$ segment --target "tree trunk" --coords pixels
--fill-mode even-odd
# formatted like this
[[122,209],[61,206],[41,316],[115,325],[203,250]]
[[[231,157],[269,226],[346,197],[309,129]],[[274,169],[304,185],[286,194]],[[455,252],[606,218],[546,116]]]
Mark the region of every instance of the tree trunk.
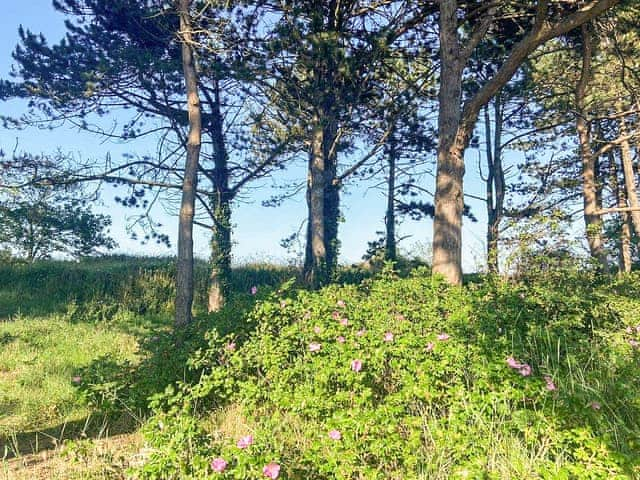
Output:
[[179,218],[178,245],[178,253],[176,277],[175,326],[180,327],[192,322],[191,312],[194,291],[193,260],[193,226],[199,157],[201,145],[201,116],[197,74],[193,52],[190,45],[192,41],[190,8],[190,0],[178,0],[178,10],[180,18],[180,33],[182,44],[182,59],[188,105],[189,130],[186,148],[186,159],[182,190],[182,197]]
[[323,150],[323,129],[319,117],[315,116],[311,140],[307,194],[309,217],[307,244],[304,275],[306,283],[313,288],[317,288],[327,282],[327,254],[325,232],[325,199],[326,179],[325,158]]
[[494,112],[495,130],[492,138],[490,125],[491,121],[488,106],[485,106],[485,115],[487,154],[488,172],[486,181],[487,187],[487,211],[488,215],[487,234],[487,262],[489,272],[499,274],[499,244],[500,224],[503,217],[503,212],[505,193],[505,183],[502,162],[502,148],[503,108],[499,92],[494,101]]
[[[631,244],[631,220],[628,212],[622,211],[620,214],[619,249],[619,273],[630,273],[632,265]],[[614,152],[610,151],[608,155],[612,171],[611,178],[611,187],[617,198],[617,204],[619,208],[627,208],[627,201],[625,191],[620,184],[616,158]]]
[[[636,209],[631,211],[631,218],[636,235],[640,236],[640,204],[638,197],[636,186],[636,178],[634,170],[630,144],[628,140],[623,140],[620,145],[621,157],[625,188],[626,192],[625,196],[630,208]],[[624,118],[620,118],[619,122],[621,138],[628,135],[628,130]]]
[[462,268],[461,233],[463,205],[463,179],[465,168],[463,156],[465,147],[460,131],[461,115],[462,70],[457,32],[457,2],[453,0],[440,0],[440,42],[441,74],[439,92],[438,145],[435,202],[435,215],[433,227],[433,272],[444,276],[448,283],[458,285],[462,284]]
[[389,138],[387,158],[389,169],[387,187],[387,206],[385,220],[385,260],[395,262],[397,258],[396,233],[395,228],[396,219],[395,216],[395,187],[396,173],[397,151],[395,141],[392,133]]
[[213,226],[211,244],[211,266],[208,295],[208,312],[220,311],[227,302],[230,292],[232,271],[231,270],[231,194],[229,186],[228,155],[224,138],[223,121],[220,106],[220,99],[219,84],[215,81],[215,97],[211,100],[212,115],[211,134],[214,160],[213,183],[215,193],[211,201],[211,206],[213,213]]
[[[335,182],[337,175],[337,158],[336,149],[334,144],[337,134],[337,123],[331,113],[326,114],[329,119],[323,133],[323,150],[325,169],[324,217],[325,223],[326,277],[326,281],[330,281],[334,276],[337,268],[339,251],[338,229],[340,216],[340,212],[339,185]],[[332,105],[328,105],[324,110],[329,113]]]
[[598,191],[596,174],[597,166],[597,159],[593,154],[591,143],[591,136],[587,109],[585,105],[586,90],[591,77],[592,43],[590,30],[586,24],[582,26],[583,49],[582,56],[582,68],[580,78],[575,93],[575,100],[577,113],[576,124],[582,161],[583,195],[584,219],[587,239],[591,256],[598,261],[604,271],[608,271],[608,264],[602,238],[602,219],[598,213]]

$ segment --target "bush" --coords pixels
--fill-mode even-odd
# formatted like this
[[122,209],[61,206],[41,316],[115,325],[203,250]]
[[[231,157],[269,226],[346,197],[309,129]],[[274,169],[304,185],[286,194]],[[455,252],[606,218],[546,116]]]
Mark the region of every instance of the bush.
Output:
[[[318,293],[288,290],[261,301],[243,321],[240,333],[225,335],[214,329],[208,333],[208,346],[190,359],[190,368],[201,373],[195,383],[181,383],[154,399],[155,416],[146,427],[153,453],[138,473],[144,478],[210,478],[213,458],[221,458],[228,464],[216,478],[263,478],[263,468],[272,461],[281,465],[280,478],[324,479],[471,478],[624,478],[638,469],[639,413],[636,338],[632,302],[637,312],[637,296],[625,297],[627,287],[637,291],[640,286],[637,276],[609,286],[591,287],[591,278],[567,277],[562,285],[486,282],[463,288],[451,288],[421,271],[406,279],[397,279],[387,270],[381,278],[355,286],[331,286]],[[238,448],[237,440],[251,434],[255,442],[247,448]]]

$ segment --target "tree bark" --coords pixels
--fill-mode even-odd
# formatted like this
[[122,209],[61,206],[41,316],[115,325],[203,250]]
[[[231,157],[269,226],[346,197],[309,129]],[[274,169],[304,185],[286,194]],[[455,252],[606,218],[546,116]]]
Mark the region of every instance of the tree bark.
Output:
[[[630,144],[629,140],[623,140],[620,145],[621,158],[624,182],[626,192],[625,196],[629,206],[635,209],[631,211],[631,218],[635,233],[640,237],[640,204],[638,197],[636,186],[636,178],[633,166],[633,161]],[[628,136],[628,131],[625,120],[622,117],[619,121],[620,134],[622,138]]]
[[315,116],[311,138],[307,188],[307,198],[309,215],[307,233],[308,233],[304,275],[306,283],[312,288],[316,288],[327,282],[327,253],[325,231],[325,198],[326,180],[325,157],[323,149],[324,131],[319,116]]
[[439,91],[438,144],[435,201],[435,214],[433,230],[433,272],[442,275],[449,283],[460,285],[462,281],[462,271],[461,232],[463,206],[463,179],[465,168],[463,156],[465,145],[460,138],[462,79],[462,69],[457,29],[457,2],[453,0],[440,0],[440,44],[441,74]]
[[495,128],[492,139],[491,130],[491,121],[488,106],[485,106],[485,115],[487,154],[488,171],[486,183],[487,187],[487,211],[488,215],[487,236],[487,261],[489,273],[499,273],[499,243],[500,226],[503,216],[505,192],[505,183],[502,162],[502,140],[503,118],[503,108],[500,93],[494,98],[494,116]]
[[189,128],[186,147],[186,159],[182,190],[182,197],[179,218],[178,243],[178,253],[176,277],[175,326],[181,327],[191,322],[192,318],[192,307],[194,291],[193,228],[198,167],[201,144],[201,130],[202,132],[200,101],[198,91],[198,81],[194,56],[191,46],[192,40],[190,8],[190,0],[178,0],[177,4],[180,21],[180,34],[182,45],[182,61],[187,95]]
[[385,260],[395,262],[397,258],[396,233],[395,226],[396,222],[395,211],[395,188],[396,173],[397,151],[393,133],[390,134],[388,147],[387,158],[389,171],[387,185],[387,206],[385,220]]
[[213,224],[211,244],[210,274],[208,296],[208,312],[214,312],[221,310],[227,303],[231,287],[231,250],[232,246],[231,239],[232,228],[231,223],[231,203],[232,195],[229,188],[228,154],[224,137],[223,121],[220,104],[219,84],[216,80],[214,96],[211,100],[212,117],[211,122],[211,136],[213,148],[214,168],[212,179],[215,193],[211,199],[211,206],[213,213]]
[[586,23],[582,28],[582,35],[583,45],[581,74],[575,92],[575,101],[577,114],[576,121],[576,128],[578,136],[582,166],[583,215],[587,239],[591,256],[598,261],[603,270],[608,270],[608,263],[602,237],[602,219],[598,212],[598,191],[596,174],[597,170],[597,158],[593,153],[591,143],[591,134],[587,108],[585,104],[586,93],[591,77],[592,47],[591,31]]
[[[631,244],[631,219],[629,213],[624,211],[620,213],[619,250],[619,273],[630,273],[632,265]],[[620,185],[619,178],[619,170],[617,166],[617,162],[613,151],[609,151],[608,154],[612,172],[611,177],[611,186],[617,198],[618,207],[623,208],[627,207],[627,201],[624,188]]]

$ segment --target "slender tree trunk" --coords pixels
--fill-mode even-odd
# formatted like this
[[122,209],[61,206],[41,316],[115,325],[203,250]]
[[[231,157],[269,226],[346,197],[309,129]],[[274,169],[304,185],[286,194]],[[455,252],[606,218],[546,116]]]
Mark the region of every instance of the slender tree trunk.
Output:
[[575,100],[577,112],[576,127],[578,134],[582,164],[584,219],[587,239],[591,256],[598,261],[604,271],[608,271],[608,263],[602,237],[602,219],[598,213],[598,191],[596,174],[597,168],[597,159],[593,154],[591,144],[591,136],[587,109],[585,105],[586,92],[591,76],[592,46],[590,27],[586,23],[582,28],[583,47],[582,58],[582,69],[580,77],[575,93]]
[[330,104],[326,106],[325,110],[328,120],[323,132],[323,151],[325,167],[325,181],[324,204],[326,264],[326,281],[330,281],[334,277],[338,263],[339,246],[338,233],[340,210],[339,185],[335,182],[337,175],[337,156],[334,143],[337,135],[337,123],[330,110],[334,106]]
[[387,158],[389,171],[387,185],[387,206],[385,220],[385,260],[390,261],[396,261],[397,257],[396,235],[395,226],[396,222],[395,211],[395,188],[396,172],[397,152],[396,145],[393,133],[389,137]]
[[309,219],[307,245],[304,274],[306,283],[314,289],[326,283],[327,257],[325,230],[325,197],[326,179],[325,156],[323,150],[323,128],[319,116],[315,116],[312,134],[310,151],[307,196]]
[[[631,219],[628,212],[623,211],[619,213],[620,217],[619,246],[619,273],[630,273],[632,265],[631,244]],[[612,172],[611,177],[611,186],[617,198],[617,204],[619,208],[627,208],[627,201],[624,188],[620,185],[618,168],[614,152],[610,151],[608,154]]]
[[192,322],[191,311],[194,293],[193,256],[193,226],[199,157],[201,145],[201,119],[200,102],[198,92],[198,82],[194,56],[191,48],[192,36],[190,11],[190,0],[178,0],[177,6],[180,18],[180,33],[182,44],[182,59],[188,104],[189,130],[186,147],[187,151],[182,191],[182,198],[179,219],[178,244],[178,254],[176,278],[175,326],[180,327]]
[[[629,206],[636,210],[631,210],[631,218],[636,235],[640,236],[640,204],[638,197],[636,186],[636,178],[633,166],[633,161],[630,144],[628,140],[623,140],[620,145],[622,167],[626,192],[625,196]],[[624,118],[619,120],[620,134],[622,138],[628,135],[628,130]]]
[[462,284],[462,263],[461,234],[463,203],[464,152],[465,146],[460,130],[461,116],[462,70],[457,32],[457,2],[453,0],[440,0],[440,42],[441,74],[439,92],[438,145],[435,202],[435,215],[433,227],[433,272],[444,276],[448,283],[458,285]]
[[212,199],[211,206],[214,214],[211,244],[211,266],[208,296],[208,312],[215,312],[223,308],[227,301],[230,293],[232,271],[231,270],[231,193],[229,189],[228,155],[224,138],[223,121],[220,105],[219,83],[215,81],[215,96],[212,100],[212,116],[211,135],[213,147],[214,164],[213,181],[215,193]]
[[494,113],[495,129],[492,139],[491,130],[491,121],[488,106],[485,106],[485,115],[487,154],[488,171],[487,178],[487,210],[488,214],[487,237],[487,261],[489,273],[499,273],[499,243],[500,226],[503,216],[505,189],[504,173],[502,163],[502,144],[503,110],[500,93],[494,98]]

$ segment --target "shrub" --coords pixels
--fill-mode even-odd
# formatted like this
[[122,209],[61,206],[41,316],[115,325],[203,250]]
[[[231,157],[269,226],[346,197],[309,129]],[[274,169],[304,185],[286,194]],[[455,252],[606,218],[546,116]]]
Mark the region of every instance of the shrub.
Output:
[[[638,307],[637,296],[626,297],[627,288],[637,292],[640,284],[635,276],[607,286],[594,285],[592,278],[569,275],[560,283],[511,284],[489,280],[463,288],[450,288],[420,269],[407,279],[399,279],[386,269],[380,278],[355,286],[329,286],[317,294],[285,288],[257,303],[235,334],[212,329],[208,334],[208,345],[188,362],[198,381],[180,383],[153,399],[155,414],[145,429],[153,452],[137,474],[147,479],[194,478],[263,478],[265,466],[274,462],[281,466],[279,479],[507,478],[624,478],[638,472],[640,422],[636,344],[638,336],[630,303]],[[252,444],[240,449],[238,440],[251,434]]]

